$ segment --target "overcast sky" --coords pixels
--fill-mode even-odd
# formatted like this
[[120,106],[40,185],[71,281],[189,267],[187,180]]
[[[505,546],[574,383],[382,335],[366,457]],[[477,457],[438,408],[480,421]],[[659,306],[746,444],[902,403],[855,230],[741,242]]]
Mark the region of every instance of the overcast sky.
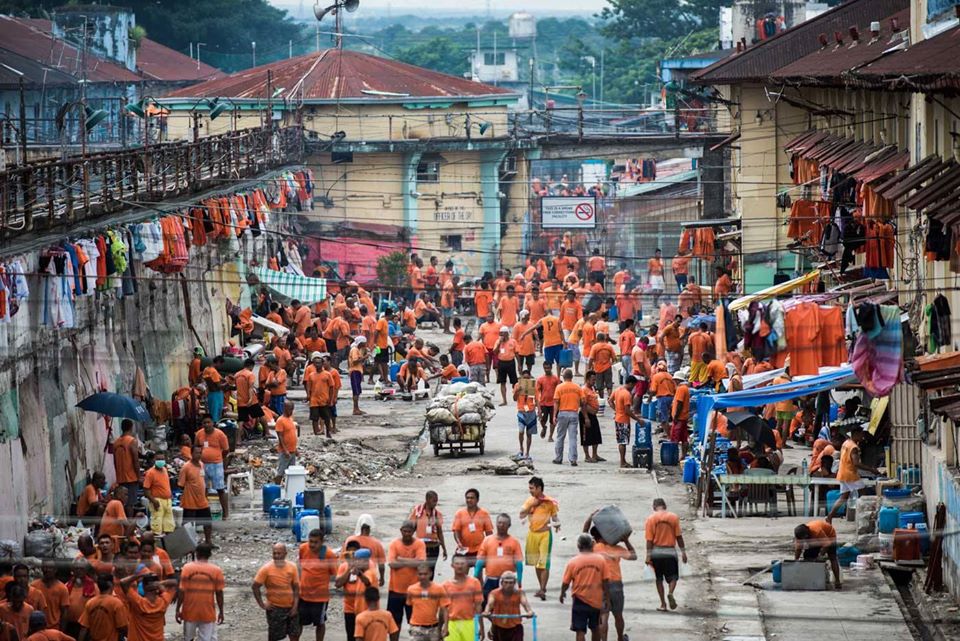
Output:
[[[525,10],[535,14],[549,12],[580,12],[587,16],[591,15],[599,10],[606,4],[606,0],[490,0],[491,9],[497,13]],[[475,11],[481,13],[486,11],[487,0],[361,0],[362,7],[385,9],[389,5],[393,14],[397,15],[425,7],[430,7],[435,10],[458,11]],[[301,3],[308,11],[316,1],[314,0],[269,0],[272,4],[290,11],[295,15]],[[333,3],[320,0],[323,5]]]

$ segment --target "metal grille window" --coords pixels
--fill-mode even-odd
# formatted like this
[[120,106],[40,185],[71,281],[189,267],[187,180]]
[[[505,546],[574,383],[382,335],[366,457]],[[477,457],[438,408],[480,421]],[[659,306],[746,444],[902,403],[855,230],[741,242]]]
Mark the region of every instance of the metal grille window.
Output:
[[422,161],[418,164],[417,171],[417,183],[438,183],[440,179],[440,161]]
[[491,52],[492,53],[484,53],[484,66],[505,66],[505,52],[499,52],[495,54]]

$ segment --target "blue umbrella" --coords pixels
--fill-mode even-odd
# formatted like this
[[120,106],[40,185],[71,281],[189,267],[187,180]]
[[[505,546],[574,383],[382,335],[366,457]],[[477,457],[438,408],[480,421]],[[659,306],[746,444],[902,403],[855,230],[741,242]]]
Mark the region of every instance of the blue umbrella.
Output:
[[152,420],[149,414],[141,402],[128,396],[107,392],[99,392],[88,397],[77,404],[78,408],[116,418],[127,418],[141,422],[148,422]]

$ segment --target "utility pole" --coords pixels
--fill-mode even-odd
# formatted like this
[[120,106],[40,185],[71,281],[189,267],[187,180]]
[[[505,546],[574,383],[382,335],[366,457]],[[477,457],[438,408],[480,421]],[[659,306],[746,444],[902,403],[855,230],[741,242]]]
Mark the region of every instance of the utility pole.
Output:
[[256,42],[252,40],[251,44],[252,48],[252,66],[256,68]]
[[339,5],[334,9],[335,23],[335,28],[336,32],[335,37],[335,45],[338,50],[342,49],[342,11]]
[[18,82],[19,88],[19,121],[20,165],[23,166],[27,164],[27,139],[26,120],[25,91],[23,73],[20,73]]
[[194,57],[194,53],[193,44],[192,40],[189,44],[189,54],[191,59],[195,58]]
[[498,32],[494,31],[493,38],[493,61],[495,69],[494,78],[494,86],[498,86],[498,82],[499,76],[498,70],[496,69],[497,65],[497,33]]
[[316,26],[316,52],[319,53],[320,51],[320,30],[319,21]]
[[288,58],[292,58],[292,40],[289,40],[288,43]]
[[197,68],[199,71],[201,62],[200,57],[200,48],[206,44],[207,43],[197,42],[196,45],[196,56]]
[[601,62],[600,65],[600,102],[603,103],[604,101],[604,74],[605,52],[605,48],[601,48],[600,57]]

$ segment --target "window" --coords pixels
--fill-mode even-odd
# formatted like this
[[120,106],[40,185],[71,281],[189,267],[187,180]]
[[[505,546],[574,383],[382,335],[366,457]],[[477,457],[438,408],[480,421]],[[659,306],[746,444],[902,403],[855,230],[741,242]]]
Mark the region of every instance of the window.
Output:
[[417,171],[417,183],[438,183],[440,179],[439,174],[440,165],[439,161],[422,161],[418,164]]
[[505,66],[505,52],[499,52],[495,54],[493,53],[484,53],[484,66]]
[[462,235],[445,235],[441,237],[441,241],[447,244],[451,251],[455,251],[457,252],[462,251]]
[[331,160],[333,164],[353,163],[353,152],[331,152]]

